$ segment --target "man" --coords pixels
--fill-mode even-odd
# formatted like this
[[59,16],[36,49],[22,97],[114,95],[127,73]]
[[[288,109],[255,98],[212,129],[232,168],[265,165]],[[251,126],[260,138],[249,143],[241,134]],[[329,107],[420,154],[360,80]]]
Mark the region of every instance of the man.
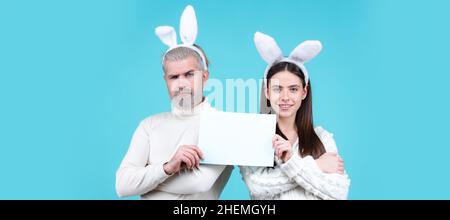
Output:
[[[210,105],[203,95],[203,89],[209,75],[207,68],[208,62],[202,49],[194,43],[196,35],[196,28],[184,27],[184,36],[187,30],[195,30],[194,36],[190,35],[189,42],[183,41],[182,45],[174,45],[174,42],[170,42],[170,48],[163,57],[164,78],[172,101],[172,111],[155,115],[147,118],[142,121],[133,135],[129,149],[116,174],[116,190],[120,197],[136,195],[140,195],[141,199],[218,199],[232,171],[233,166],[209,165],[198,164],[204,155],[197,146],[200,114],[206,111],[216,111]],[[192,7],[188,6],[182,16],[181,26],[183,26],[183,19],[194,19],[196,26],[195,14]],[[157,35],[167,44],[163,38],[167,36],[167,32],[156,29]],[[192,25],[192,22],[187,22],[187,25]]]

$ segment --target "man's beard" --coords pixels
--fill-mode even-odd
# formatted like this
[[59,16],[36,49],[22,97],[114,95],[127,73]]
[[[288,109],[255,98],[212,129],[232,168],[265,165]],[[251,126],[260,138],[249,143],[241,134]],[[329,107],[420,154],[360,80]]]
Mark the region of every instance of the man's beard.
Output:
[[175,107],[187,110],[193,109],[196,104],[198,104],[199,100],[201,100],[201,95],[200,97],[193,92],[191,91],[176,91],[172,99],[172,103]]

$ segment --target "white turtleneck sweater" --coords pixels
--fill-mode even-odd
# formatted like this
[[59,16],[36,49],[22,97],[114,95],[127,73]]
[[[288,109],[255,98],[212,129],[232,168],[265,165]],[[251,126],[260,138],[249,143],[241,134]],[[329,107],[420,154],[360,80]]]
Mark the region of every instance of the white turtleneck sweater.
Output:
[[[293,146],[293,156],[287,162],[283,163],[277,158],[275,168],[241,166],[240,169],[241,174],[250,192],[252,199],[276,199],[285,200],[292,199],[296,200],[305,199],[337,199],[342,200],[347,199],[350,181],[346,173],[342,175],[335,173],[333,174],[323,173],[318,166],[314,159],[310,156],[301,157],[298,150],[298,140]],[[327,152],[337,152],[337,148],[332,134],[328,132],[321,127],[316,127],[315,131],[322,142]]]
[[163,168],[163,164],[171,159],[180,145],[197,145],[198,140],[199,122],[201,112],[208,111],[215,111],[206,100],[190,111],[186,111],[173,107],[172,112],[163,113],[146,118],[140,124],[133,135],[129,149],[124,158],[116,174],[116,191],[120,197],[128,196],[139,195],[141,199],[166,199],[175,200],[182,199],[199,200],[218,199],[231,173],[233,166],[211,165],[207,165],[201,164],[199,169],[185,170],[173,175],[167,175]]

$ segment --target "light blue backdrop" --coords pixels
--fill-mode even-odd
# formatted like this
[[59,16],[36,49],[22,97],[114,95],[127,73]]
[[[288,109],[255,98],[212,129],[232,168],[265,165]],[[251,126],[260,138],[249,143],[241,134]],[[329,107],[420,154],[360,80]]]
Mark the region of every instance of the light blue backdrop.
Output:
[[[178,26],[179,16],[186,5],[191,4],[196,8],[199,24],[198,43],[203,46],[211,62],[211,77],[222,79],[235,78],[249,79],[260,78],[265,65],[255,50],[252,39],[253,33],[259,30],[274,36],[286,53],[305,39],[320,39],[324,46],[323,52],[308,65],[313,85],[315,123],[333,132],[351,178],[350,199],[450,199],[450,184],[449,165],[450,146],[447,142],[450,106],[448,97],[450,93],[449,38],[450,2],[445,0],[388,0],[232,1],[171,1],[115,0],[78,1],[40,0],[0,0],[0,199],[117,199],[114,186],[116,170],[127,149],[132,134],[141,119],[153,114],[169,110],[168,94],[161,76],[160,58],[165,48],[153,33],[155,26],[165,24]],[[236,168],[221,198],[226,199],[248,199],[248,193]]]

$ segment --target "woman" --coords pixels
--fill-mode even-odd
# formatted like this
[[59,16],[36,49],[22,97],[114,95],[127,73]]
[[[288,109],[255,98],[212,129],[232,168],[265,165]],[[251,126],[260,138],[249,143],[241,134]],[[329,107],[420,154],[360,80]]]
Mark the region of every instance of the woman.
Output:
[[337,148],[332,134],[320,127],[313,128],[312,105],[312,96],[308,73],[303,64],[317,55],[321,49],[321,44],[317,41],[306,41],[299,45],[287,58],[283,57],[282,53],[276,43],[270,36],[257,32],[254,40],[259,53],[268,64],[265,73],[263,89],[266,99],[262,98],[261,110],[266,113],[275,112],[277,116],[276,134],[273,138],[273,145],[275,152],[275,167],[241,167],[241,174],[251,193],[252,199],[347,199],[350,181],[344,170],[343,160],[337,155]]

